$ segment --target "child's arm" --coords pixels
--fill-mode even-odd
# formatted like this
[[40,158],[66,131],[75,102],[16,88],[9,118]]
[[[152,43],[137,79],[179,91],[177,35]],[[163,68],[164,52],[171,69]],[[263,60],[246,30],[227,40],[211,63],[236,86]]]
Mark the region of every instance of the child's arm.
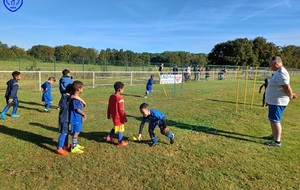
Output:
[[142,136],[142,132],[146,121],[144,117],[143,118],[143,119],[140,125],[138,138],[139,142],[142,138],[141,139]]
[[80,109],[75,110],[80,114],[82,115],[83,120],[86,120],[86,114]]
[[107,118],[110,119],[111,119],[110,108],[109,110],[110,105],[108,103],[107,114]]
[[86,107],[86,104],[84,100],[78,96],[71,96],[71,99],[75,99],[80,101],[83,105],[83,107]]
[[120,100],[119,103],[119,111],[118,109],[121,121],[127,122],[127,119],[124,108],[124,100]]

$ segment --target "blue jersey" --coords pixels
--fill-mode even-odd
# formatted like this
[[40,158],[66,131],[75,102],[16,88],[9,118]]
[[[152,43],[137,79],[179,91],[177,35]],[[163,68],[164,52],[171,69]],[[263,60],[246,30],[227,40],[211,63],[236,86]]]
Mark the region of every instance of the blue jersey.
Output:
[[152,84],[154,84],[154,79],[153,78],[149,78],[149,79],[146,86],[146,90],[148,91],[152,91]]
[[165,115],[161,112],[159,110],[155,110],[154,109],[150,110],[150,115],[146,117],[143,117],[142,122],[143,123],[145,123],[148,119],[149,123],[156,123],[163,119],[165,119]]
[[71,99],[69,107],[70,116],[69,114],[70,120],[70,124],[75,124],[82,123],[82,116],[81,114],[77,112],[77,108],[78,109],[82,110],[82,105],[80,101],[75,99]]
[[44,93],[51,93],[52,90],[51,83],[47,81],[41,85],[42,90],[43,88]]
[[74,81],[68,76],[65,76],[61,77],[59,81],[59,85],[60,93],[62,94],[66,92],[66,88],[69,84],[73,84]]
[[18,80],[14,79],[9,80],[6,84],[7,84],[6,94],[5,92],[5,97],[11,99],[17,98],[17,94],[19,86],[18,84]]

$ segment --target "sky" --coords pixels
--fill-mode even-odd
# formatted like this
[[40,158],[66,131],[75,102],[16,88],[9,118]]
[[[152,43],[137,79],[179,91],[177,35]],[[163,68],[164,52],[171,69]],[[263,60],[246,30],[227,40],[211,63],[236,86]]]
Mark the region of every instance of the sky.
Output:
[[154,53],[161,53],[165,51],[184,51],[194,53],[210,53],[216,44],[239,38],[247,38],[251,40],[257,37],[262,37],[279,46],[293,45],[300,46],[300,0],[294,0],[178,0],[112,0],[108,1],[94,0],[81,1],[77,0],[65,0],[61,1],[53,0],[23,0],[22,6],[14,12],[9,11],[3,2],[10,4],[14,1],[19,5],[22,0],[5,0],[0,2],[0,41],[10,46],[15,45],[26,50],[35,45],[45,45],[53,47],[67,44],[100,50],[105,48],[129,50],[139,53],[145,52]]

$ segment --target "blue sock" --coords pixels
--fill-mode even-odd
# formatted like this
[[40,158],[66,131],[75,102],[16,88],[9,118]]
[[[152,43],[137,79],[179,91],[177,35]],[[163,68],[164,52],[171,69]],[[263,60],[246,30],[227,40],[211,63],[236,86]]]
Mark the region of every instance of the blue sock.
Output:
[[66,134],[65,141],[64,142],[64,146],[68,146],[69,145],[68,140],[68,134]]
[[169,132],[167,132],[166,136],[171,139],[173,138],[173,134]]
[[9,109],[11,106],[9,103],[8,105],[6,105],[2,112],[2,114],[6,114],[6,113]]
[[74,138],[73,136],[72,141],[72,148],[75,148],[77,145],[78,138]]
[[51,107],[51,103],[47,102],[45,105],[45,107],[47,110]]
[[14,107],[13,108],[12,114],[16,114],[18,107],[17,105]]
[[157,143],[157,138],[154,136],[150,136],[151,139],[153,143]]
[[57,146],[58,149],[63,147],[65,142],[65,137],[66,139],[67,134],[61,133],[58,139],[58,148]]
[[123,138],[123,132],[118,132],[118,142],[121,143]]

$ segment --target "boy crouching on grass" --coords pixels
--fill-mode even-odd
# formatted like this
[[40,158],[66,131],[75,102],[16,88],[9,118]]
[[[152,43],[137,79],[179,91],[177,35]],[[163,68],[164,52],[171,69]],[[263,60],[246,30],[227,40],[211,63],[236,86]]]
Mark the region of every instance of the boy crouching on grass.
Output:
[[127,118],[125,113],[124,102],[124,98],[121,96],[124,90],[124,84],[121,82],[116,82],[114,85],[115,93],[110,96],[108,105],[107,114],[107,118],[113,120],[114,128],[112,129],[107,137],[107,142],[114,143],[114,139],[111,137],[116,133],[118,133],[118,146],[124,146],[128,145],[128,142],[123,141],[124,124],[127,122]]
[[161,134],[165,135],[166,136],[170,139],[170,144],[173,144],[174,142],[174,134],[169,132],[167,127],[166,126],[166,118],[164,114],[158,110],[150,109],[150,106],[146,103],[142,103],[139,108],[141,113],[143,116],[142,121],[140,125],[138,140],[140,141],[142,136],[142,133],[144,126],[145,123],[148,119],[149,123],[149,129],[148,129],[150,137],[152,141],[152,143],[150,146],[150,147],[154,147],[157,143],[158,141],[156,137],[155,138],[154,130],[157,125],[160,129]]
[[[82,105],[79,99],[71,99],[69,107],[70,111],[70,122],[71,126],[72,142],[72,147],[71,152],[74,153],[78,153],[80,154],[84,152],[84,150],[83,152],[84,147],[79,145],[78,142],[78,137],[82,129],[83,121],[84,120],[86,120],[86,115],[82,110]],[[83,83],[80,81],[74,81],[73,85],[74,93],[73,97],[79,97],[79,93],[80,95],[83,91]]]
[[69,104],[71,100],[72,99],[76,99],[80,101],[83,105],[85,108],[86,104],[79,96],[72,96],[73,92],[73,84],[69,84],[66,88],[65,92],[62,96],[59,102],[59,108],[60,106],[59,115],[59,131],[60,135],[58,139],[58,144],[57,148],[56,153],[61,155],[64,156],[68,155],[68,152],[65,150],[69,150],[72,146],[72,144],[69,144],[68,138],[69,128]]

